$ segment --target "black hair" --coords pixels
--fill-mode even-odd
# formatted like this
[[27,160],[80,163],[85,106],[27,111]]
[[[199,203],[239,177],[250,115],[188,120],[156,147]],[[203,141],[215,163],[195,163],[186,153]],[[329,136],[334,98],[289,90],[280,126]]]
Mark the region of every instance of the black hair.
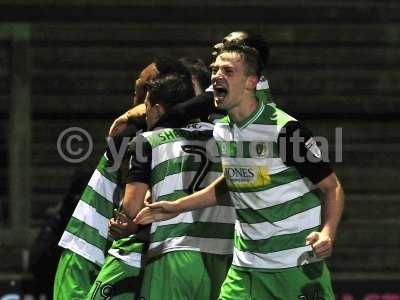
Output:
[[[194,88],[193,90],[191,75],[189,71],[183,64],[183,63],[169,56],[164,56],[155,58],[154,61],[157,71],[157,75],[150,80],[146,85],[146,90],[150,93],[149,101],[151,105],[161,102],[166,109],[173,105],[184,101],[194,97]],[[167,85],[171,84],[171,86]]]
[[175,73],[171,73],[173,74],[158,75],[147,84],[148,93],[148,100],[152,106],[158,103],[163,105],[166,110],[175,105],[186,101],[194,97],[194,91],[192,86],[192,82],[185,76],[181,74]]
[[179,74],[191,81],[191,74],[190,72],[184,64],[180,61],[171,57],[167,56],[162,56],[164,57],[158,57],[154,59],[154,62],[158,71],[159,76],[160,75],[175,74]]
[[210,71],[209,69],[201,59],[188,57],[183,57],[178,60],[188,69],[188,70],[191,74],[191,75],[195,77],[199,83],[201,89],[204,90],[208,87],[210,86],[211,80],[210,81],[211,76]]

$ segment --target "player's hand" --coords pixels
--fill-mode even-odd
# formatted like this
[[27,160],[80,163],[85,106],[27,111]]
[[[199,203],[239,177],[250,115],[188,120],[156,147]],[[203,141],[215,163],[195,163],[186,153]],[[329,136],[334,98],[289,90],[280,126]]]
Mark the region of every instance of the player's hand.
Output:
[[323,232],[311,232],[306,238],[306,244],[312,246],[313,250],[317,257],[322,258],[326,258],[330,256],[331,256],[332,252],[333,244],[333,239],[328,235]]
[[138,228],[138,225],[131,219],[127,216],[121,213],[117,213],[114,217],[109,220],[109,230],[110,236],[114,238],[114,239],[118,239],[130,236],[136,232]]
[[112,125],[109,130],[109,136],[114,136],[121,132],[127,127],[128,121],[128,113],[124,113],[116,119],[114,121]]
[[157,221],[161,221],[170,219],[179,215],[178,207],[174,201],[162,201],[151,204],[146,204],[146,207],[139,212],[134,220],[135,223],[143,225],[151,223]]
[[151,194],[150,190],[149,189],[146,193],[144,200],[144,205],[147,206],[147,205],[152,203]]

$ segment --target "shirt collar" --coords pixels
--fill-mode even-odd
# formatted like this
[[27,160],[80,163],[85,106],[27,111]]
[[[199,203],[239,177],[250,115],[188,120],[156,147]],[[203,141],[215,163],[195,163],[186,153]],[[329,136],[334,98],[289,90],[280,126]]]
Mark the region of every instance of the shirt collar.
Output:
[[236,123],[232,122],[233,121],[229,118],[230,125],[233,126],[235,123],[236,125],[237,127],[242,130],[250,124],[254,122],[261,114],[263,111],[265,107],[264,101],[261,101],[263,100],[257,98],[257,104],[256,108],[252,113],[252,114],[243,120],[239,122]]

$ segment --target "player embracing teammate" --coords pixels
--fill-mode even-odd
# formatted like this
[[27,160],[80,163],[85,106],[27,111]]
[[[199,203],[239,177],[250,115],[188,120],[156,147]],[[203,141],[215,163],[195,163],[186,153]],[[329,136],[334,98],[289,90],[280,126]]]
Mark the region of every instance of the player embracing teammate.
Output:
[[[216,106],[226,111],[228,116],[215,126],[214,134],[222,161],[223,175],[205,189],[175,201],[162,201],[147,205],[134,220],[140,224],[169,219],[174,214],[218,205],[219,195],[225,190],[230,196],[236,209],[235,240],[233,262],[222,287],[219,299],[301,299],[307,297],[322,299],[334,299],[329,271],[322,259],[330,255],[344,204],[344,194],[339,181],[329,164],[325,161],[310,131],[299,122],[272,104],[257,99],[255,90],[263,65],[262,56],[255,45],[236,38],[218,47],[216,60],[212,65],[212,81]],[[318,188],[324,195],[325,204],[317,192]],[[263,44],[262,37],[257,37],[259,43]]]
[[[188,101],[182,77],[170,74],[157,77],[147,85],[146,116],[148,131],[135,139],[131,146],[130,168],[123,202],[124,214],[141,226],[152,223],[148,233],[140,241],[135,234],[120,243],[115,242],[111,251],[119,257],[139,254],[141,268],[143,254],[146,253],[146,263],[141,295],[145,300],[178,299],[300,299],[307,298],[334,299],[329,272],[323,260],[331,254],[338,224],[343,210],[344,196],[340,183],[331,167],[324,159],[310,131],[294,118],[279,109],[271,102],[268,94],[258,91],[259,87],[266,84],[261,75],[268,58],[268,47],[260,36],[246,32],[233,32],[215,47],[215,60],[212,65],[212,91]],[[103,282],[97,281],[87,299],[133,299],[132,293],[126,295],[118,294],[118,285],[107,284],[101,289]],[[188,122],[194,117],[207,115],[216,111],[228,113],[213,127],[209,124]],[[212,131],[222,163],[211,161],[206,146],[212,139]],[[184,126],[158,128],[167,114]],[[233,262],[220,290],[231,251],[232,239],[234,239]],[[146,203],[143,209],[145,193],[151,191],[151,204]],[[234,222],[234,213],[229,201],[233,203],[237,214]],[[319,196],[318,189],[324,194],[324,200]],[[106,273],[106,277],[111,278],[113,273]],[[150,246],[146,252],[144,243]],[[221,165],[223,173],[219,173]]]

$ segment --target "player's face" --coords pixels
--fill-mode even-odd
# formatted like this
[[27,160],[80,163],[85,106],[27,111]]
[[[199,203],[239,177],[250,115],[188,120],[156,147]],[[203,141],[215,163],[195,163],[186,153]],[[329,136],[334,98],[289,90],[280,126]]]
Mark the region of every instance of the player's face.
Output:
[[156,67],[154,63],[152,63],[142,70],[139,77],[135,82],[135,92],[133,98],[133,102],[134,106],[143,103],[146,97],[146,90],[145,86],[148,81],[156,75],[157,71]]
[[153,128],[157,122],[160,116],[159,112],[157,110],[156,105],[152,106],[149,100],[149,94],[147,91],[146,96],[144,102],[146,110],[146,121],[147,129],[149,130]]
[[224,110],[228,112],[239,105],[244,95],[247,86],[248,76],[245,71],[245,66],[243,60],[238,53],[226,52],[217,56],[215,62],[211,65],[212,73],[211,80],[214,92],[214,99],[216,107]]

